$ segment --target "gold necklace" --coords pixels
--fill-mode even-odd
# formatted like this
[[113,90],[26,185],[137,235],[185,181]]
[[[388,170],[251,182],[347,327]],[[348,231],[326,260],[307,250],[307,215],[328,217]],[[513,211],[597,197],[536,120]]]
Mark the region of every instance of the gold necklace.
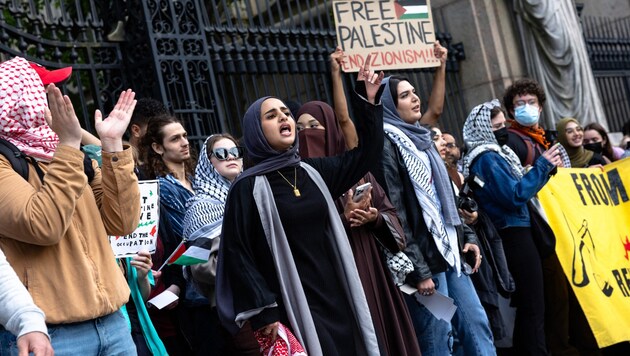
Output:
[[279,171],[276,172],[293,188],[293,192],[296,197],[300,197],[302,195],[297,187],[297,169],[298,168],[294,167],[294,184],[291,184],[289,180]]

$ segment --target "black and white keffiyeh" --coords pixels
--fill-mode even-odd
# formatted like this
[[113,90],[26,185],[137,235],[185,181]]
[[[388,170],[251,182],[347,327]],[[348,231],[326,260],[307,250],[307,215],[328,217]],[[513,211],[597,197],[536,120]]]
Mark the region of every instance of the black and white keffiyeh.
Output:
[[460,273],[460,259],[459,248],[455,226],[461,224],[461,220],[457,211],[449,177],[444,164],[433,144],[430,131],[417,123],[413,125],[405,122],[399,115],[390,90],[390,77],[386,77],[382,82],[385,86],[381,100],[383,105],[384,125],[385,133],[397,147],[402,156],[412,182],[417,200],[423,210],[423,218],[436,243],[438,249],[449,265],[456,269],[458,274]]
[[190,240],[194,240],[200,237],[213,238],[220,235],[226,200],[231,185],[229,181],[218,173],[208,158],[206,145],[210,137],[204,143],[199,157],[199,161],[196,167],[193,187],[195,194],[187,202],[187,211],[184,219],[183,238]]
[[496,152],[508,162],[514,175],[519,179],[523,176],[524,172],[523,168],[517,155],[507,145],[499,146],[492,129],[491,118],[491,110],[495,107],[500,107],[500,102],[496,99],[476,106],[471,112],[465,122],[463,129],[463,139],[466,144],[467,150],[463,160],[463,174],[467,177],[470,171],[471,165],[475,158],[487,151],[492,151]]
[[421,207],[424,220],[435,241],[437,248],[450,266],[456,269],[459,275],[460,269],[460,255],[458,249],[458,244],[457,233],[454,225],[445,223],[441,211],[441,202],[453,197],[445,197],[441,199],[438,195],[433,181],[431,165],[429,157],[426,152],[418,150],[411,140],[398,128],[390,124],[384,124],[384,132],[395,145],[400,153],[413,185],[417,200]]

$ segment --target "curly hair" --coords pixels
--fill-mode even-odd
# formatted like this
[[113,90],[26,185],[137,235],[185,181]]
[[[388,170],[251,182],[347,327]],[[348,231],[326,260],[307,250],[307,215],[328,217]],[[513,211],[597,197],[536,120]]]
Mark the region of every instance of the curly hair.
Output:
[[601,124],[594,122],[585,126],[583,130],[585,132],[589,130],[593,130],[597,131],[605,142],[603,149],[602,154],[610,160],[611,162],[615,160],[614,158],[614,154],[611,142],[606,130]]
[[[173,123],[177,123],[183,126],[183,123],[176,117],[169,115],[159,115],[151,118],[148,123],[146,134],[143,136],[140,147],[140,153],[144,163],[144,170],[148,176],[152,177],[165,176],[172,173],[166,165],[161,156],[153,149],[152,144],[155,143],[163,145],[164,141],[164,135],[163,128],[167,125]],[[185,171],[186,175],[190,175],[194,174],[196,158],[194,157],[192,148],[190,148],[191,155],[189,159],[185,161]]]
[[516,96],[529,94],[534,95],[538,98],[539,106],[544,106],[546,100],[546,96],[543,89],[538,82],[532,79],[528,78],[525,78],[518,80],[509,87],[506,91],[503,98],[503,104],[506,109],[508,114],[510,118],[514,119],[512,113],[514,110],[514,106],[513,101]]

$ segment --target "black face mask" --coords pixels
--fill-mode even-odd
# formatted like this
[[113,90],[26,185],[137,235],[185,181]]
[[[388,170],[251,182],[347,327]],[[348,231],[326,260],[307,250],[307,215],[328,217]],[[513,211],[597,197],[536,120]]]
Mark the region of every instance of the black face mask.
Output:
[[603,148],[600,142],[595,142],[593,143],[585,144],[582,146],[586,149],[594,152],[600,154],[603,152]]
[[508,140],[508,130],[505,126],[503,128],[493,131],[493,133],[497,141],[499,146],[502,146],[506,144]]

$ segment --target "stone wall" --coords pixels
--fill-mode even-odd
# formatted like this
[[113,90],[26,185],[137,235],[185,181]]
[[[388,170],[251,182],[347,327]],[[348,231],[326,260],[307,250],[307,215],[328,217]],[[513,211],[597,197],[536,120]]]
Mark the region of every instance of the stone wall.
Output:
[[[495,98],[502,100],[503,92],[513,81],[528,75],[524,59],[522,47],[511,6],[512,0],[432,0],[431,5],[434,11],[433,16],[436,26],[449,30],[455,42],[461,41],[464,45],[467,60],[461,62],[460,72],[462,89],[467,110],[482,102]],[[581,15],[614,18],[630,17],[630,0],[577,0],[585,5]],[[460,118],[462,124],[466,117]]]

